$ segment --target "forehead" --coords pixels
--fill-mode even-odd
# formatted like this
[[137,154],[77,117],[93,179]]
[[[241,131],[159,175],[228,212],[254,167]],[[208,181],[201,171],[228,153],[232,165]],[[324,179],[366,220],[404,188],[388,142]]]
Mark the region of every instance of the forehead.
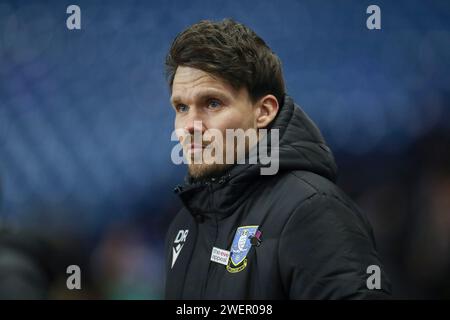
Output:
[[172,85],[172,94],[171,101],[191,98],[203,91],[208,90],[209,92],[216,91],[225,94],[233,95],[236,93],[233,87],[225,81],[219,78],[213,76],[201,70],[189,67],[181,66],[177,68]]

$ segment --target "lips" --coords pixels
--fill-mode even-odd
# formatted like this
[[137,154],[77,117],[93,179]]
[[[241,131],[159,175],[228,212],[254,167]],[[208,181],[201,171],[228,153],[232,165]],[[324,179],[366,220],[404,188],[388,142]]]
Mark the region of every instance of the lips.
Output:
[[187,152],[191,152],[189,153],[201,151],[209,146],[211,146],[211,142],[209,141],[202,141],[200,138],[199,141],[194,141],[194,139],[193,137],[189,137],[182,140],[185,140],[183,141],[182,141],[183,149]]
[[207,144],[202,144],[204,145],[200,144],[192,143],[191,144],[187,146],[189,152],[198,152],[203,150],[203,149],[207,147]]
[[204,145],[200,144],[191,143],[190,148],[191,149],[203,149],[204,147]]

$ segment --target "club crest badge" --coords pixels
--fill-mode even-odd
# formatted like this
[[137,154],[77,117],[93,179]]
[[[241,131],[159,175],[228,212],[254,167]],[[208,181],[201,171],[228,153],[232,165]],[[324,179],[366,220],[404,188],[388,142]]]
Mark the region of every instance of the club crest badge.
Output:
[[233,240],[232,245],[230,252],[230,257],[229,262],[226,268],[230,273],[234,273],[242,271],[247,265],[247,259],[246,257],[252,245],[251,239],[257,234],[258,226],[242,226],[237,229]]

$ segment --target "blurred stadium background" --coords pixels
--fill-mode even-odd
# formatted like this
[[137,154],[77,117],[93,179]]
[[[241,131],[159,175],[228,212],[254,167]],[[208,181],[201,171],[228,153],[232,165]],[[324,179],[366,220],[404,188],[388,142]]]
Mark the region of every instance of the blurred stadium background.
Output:
[[[385,266],[392,279],[396,298],[450,298],[450,1],[275,1],[261,0],[219,1],[215,0],[163,1],[80,1],[0,1],[0,224],[3,229],[0,248],[20,248],[31,262],[0,255],[0,297],[20,297],[132,299],[160,299],[163,293],[163,244],[166,228],[181,205],[172,191],[174,185],[183,179],[185,168],[172,165],[170,158],[173,117],[163,70],[164,58],[172,40],[184,28],[202,19],[233,18],[253,28],[281,58],[289,93],[318,124],[334,152],[340,169],[339,185],[352,196],[367,214],[373,225]],[[66,267],[72,263],[82,267],[82,291],[70,291],[65,288]],[[382,30],[372,32],[366,28],[366,8],[371,4],[380,5]],[[66,27],[66,7],[75,3],[81,7],[81,30],[69,31]],[[35,282],[21,283],[8,275],[13,260],[23,267],[13,269]]]

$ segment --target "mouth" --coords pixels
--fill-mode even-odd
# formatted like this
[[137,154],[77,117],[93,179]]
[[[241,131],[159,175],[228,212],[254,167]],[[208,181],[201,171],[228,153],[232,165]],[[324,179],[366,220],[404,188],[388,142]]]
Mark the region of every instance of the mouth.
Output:
[[201,144],[199,144],[191,143],[189,146],[189,150],[192,152],[196,152],[202,150],[205,146]]
[[186,144],[186,148],[188,152],[192,153],[199,152],[208,147],[209,144],[204,144],[192,143],[187,145]]

